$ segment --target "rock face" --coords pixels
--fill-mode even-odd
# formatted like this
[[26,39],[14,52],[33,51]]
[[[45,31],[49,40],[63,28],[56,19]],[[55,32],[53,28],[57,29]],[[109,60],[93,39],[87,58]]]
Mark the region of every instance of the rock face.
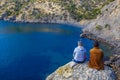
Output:
[[108,41],[108,42],[110,41],[112,43],[116,42],[117,45],[115,46],[119,48],[120,51],[120,21],[119,23],[120,19],[120,0],[116,0],[107,5],[103,7],[101,11],[101,15],[98,16],[97,19],[91,20],[87,27],[88,28],[86,28],[82,31],[87,31],[94,34],[94,35],[98,35],[97,36],[102,38],[103,39]]
[[107,66],[105,66],[105,70],[101,70],[99,71],[95,69],[88,68],[87,63],[79,64],[78,64],[72,68],[71,67],[70,65],[72,62],[69,63],[59,68],[53,73],[46,78],[46,80],[116,80],[115,74],[114,73],[112,69],[113,68],[111,68]]
[[11,20],[11,17],[15,16],[14,20],[13,18],[12,20],[20,22],[32,22],[49,23],[53,23],[70,22],[75,23],[73,22],[78,22],[83,19],[95,19],[100,12],[101,6],[107,2],[112,2],[109,0],[88,0],[90,1],[86,0],[0,0],[0,19],[5,20]]
[[112,67],[115,72],[116,75],[117,73],[117,76],[118,80],[120,80],[120,55],[114,55],[110,57],[110,60],[105,62],[105,64],[111,67]]
[[120,0],[116,0],[114,1],[109,4],[105,6],[101,9],[101,15],[98,16],[97,19],[91,20],[86,28],[83,29],[83,33],[84,37],[91,38],[89,39],[97,40],[102,42],[106,42],[112,46],[115,46],[110,48],[112,49],[110,50],[113,50],[113,54],[112,58],[116,60],[111,60],[107,61],[110,62],[111,68],[112,66],[115,71],[118,77],[118,80],[120,80],[120,64],[119,66],[120,62],[120,21],[119,23],[120,19]]
[[120,56],[119,51],[120,53],[119,48],[116,48],[117,44],[117,43],[113,41],[112,44],[110,40],[109,42],[108,39],[104,39],[100,37],[99,37],[91,32],[86,31],[85,30],[83,34],[81,34],[81,37],[86,37],[93,40],[96,40],[105,44],[109,46],[113,51],[113,55],[109,57],[111,58],[107,61],[105,61],[105,64],[111,67],[112,67],[115,72],[115,73],[117,76],[118,80],[120,80]]

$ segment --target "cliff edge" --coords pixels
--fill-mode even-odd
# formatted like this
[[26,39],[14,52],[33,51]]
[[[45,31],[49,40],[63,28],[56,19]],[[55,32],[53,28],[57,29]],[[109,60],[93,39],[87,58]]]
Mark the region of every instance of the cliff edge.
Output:
[[46,78],[46,80],[116,80],[116,77],[113,70],[111,70],[113,69],[107,66],[105,66],[105,70],[99,70],[99,71],[95,69],[92,69],[87,66],[87,62],[82,64],[78,64],[72,68],[71,68],[70,64],[71,66],[72,62],[69,62],[69,63],[61,67],[60,67],[53,73]]
[[107,40],[107,42],[109,42],[115,46],[116,48],[117,46],[120,53],[120,21],[119,23],[120,19],[120,0],[116,0],[114,1],[109,4],[105,6],[101,9],[101,15],[100,15],[95,19],[90,21],[90,22],[87,27],[83,29],[84,32],[87,31],[95,35],[96,35],[101,38],[105,40]]
[[111,50],[113,50],[113,56],[111,56],[110,60],[104,63],[108,63],[106,64],[110,66],[115,70],[116,75],[117,73],[118,80],[120,80],[120,21],[119,23],[120,19],[120,0],[116,0],[114,1],[109,4],[104,6],[101,10],[101,15],[100,15],[95,19],[90,21],[87,27],[83,29],[83,34],[81,35],[90,39],[97,40],[101,42],[108,43],[106,44],[111,45]]

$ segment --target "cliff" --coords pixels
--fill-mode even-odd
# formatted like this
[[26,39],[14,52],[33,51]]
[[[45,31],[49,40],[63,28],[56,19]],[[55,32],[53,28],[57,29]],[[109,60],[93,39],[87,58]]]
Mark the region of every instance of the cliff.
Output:
[[120,80],[120,21],[119,23],[120,19],[120,0],[116,0],[114,1],[109,4],[105,6],[101,9],[101,15],[99,15],[96,19],[92,20],[88,23],[87,27],[83,29],[83,34],[80,36],[85,37],[86,37],[90,39],[97,40],[101,42],[104,42],[106,44],[111,45],[111,50],[113,50],[113,57],[112,55],[109,61],[106,61],[106,65],[107,64],[112,67],[113,67],[113,68],[115,71],[119,79]]
[[5,20],[25,22],[34,22],[49,23],[56,22],[54,23],[61,22],[70,22],[75,23],[73,22],[78,22],[84,19],[94,19],[101,13],[100,9],[105,5],[110,3],[110,2],[114,0],[88,0],[90,1],[86,0],[0,0],[0,19]]
[[71,67],[72,62],[69,63],[57,69],[56,71],[46,78],[46,80],[116,80],[116,77],[113,70],[112,69],[112,68],[105,66],[105,70],[101,70],[99,71],[95,69],[92,69],[87,66],[87,62],[82,64],[78,64],[72,68]]
[[118,76],[119,80],[120,78],[120,36],[120,0],[0,0],[0,18],[1,20],[5,20],[21,22],[31,22],[50,23],[77,23],[86,25],[88,26],[83,29],[83,36],[84,36],[91,39],[98,40],[105,43],[106,44],[111,45],[111,49],[113,50],[113,54],[114,54],[108,62],[106,62],[106,65],[112,66]]
[[[105,61],[105,64],[113,68],[113,69],[117,75],[117,78],[119,78],[115,80],[120,80],[120,21],[119,23],[120,19],[120,0],[116,0],[108,4],[101,8],[101,13],[98,15],[96,19],[88,20],[87,27],[86,26],[83,30],[83,34],[81,35],[90,39],[97,40],[106,44],[110,46],[111,48],[112,51],[113,49],[113,56],[111,56],[109,61]],[[68,80],[62,76],[57,75],[56,72],[52,74],[53,76],[52,80],[53,79],[57,79],[56,76],[57,76],[61,77],[58,79],[63,79]],[[73,76],[67,79],[73,79],[71,78],[76,79],[72,77],[76,74],[70,74]],[[81,80],[83,79],[79,78],[77,78]],[[88,79],[87,77],[86,80]],[[98,80],[100,79],[95,79]],[[110,80],[112,79],[107,79]]]
[[108,5],[104,6],[101,10],[101,15],[100,15],[95,19],[90,21],[90,22],[87,27],[83,30],[84,32],[87,31],[95,35],[96,35],[101,38],[108,41],[109,42],[114,45],[114,43],[116,48],[117,46],[120,50],[120,21],[119,23],[120,19],[120,0],[116,0],[112,2]]

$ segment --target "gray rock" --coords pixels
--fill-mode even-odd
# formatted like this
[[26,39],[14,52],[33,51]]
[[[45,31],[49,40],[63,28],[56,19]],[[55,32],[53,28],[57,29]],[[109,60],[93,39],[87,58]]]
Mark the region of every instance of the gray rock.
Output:
[[[75,67],[71,68],[70,69],[70,65],[72,62],[69,63],[59,68],[53,73],[46,78],[46,80],[116,80],[116,76],[113,70],[111,70],[113,69],[107,66],[106,65],[104,70],[99,70],[99,71],[95,69],[90,68],[87,66],[87,62],[82,64],[77,64]],[[70,73],[72,73],[72,75],[65,77],[64,76],[69,74],[69,73],[69,69],[73,71],[71,72]],[[60,73],[57,71],[62,71],[62,69],[66,69],[67,70],[63,70],[62,74],[58,74]],[[63,74],[67,72],[68,72],[67,74]]]

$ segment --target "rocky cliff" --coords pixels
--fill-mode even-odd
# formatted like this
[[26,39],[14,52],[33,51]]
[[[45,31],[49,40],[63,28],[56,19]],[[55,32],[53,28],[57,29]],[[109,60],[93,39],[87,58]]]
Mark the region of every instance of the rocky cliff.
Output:
[[120,19],[120,0],[116,0],[112,2],[108,5],[107,5],[101,9],[101,15],[100,15],[95,19],[90,21],[90,22],[87,27],[88,28],[86,28],[82,31],[87,31],[93,33],[94,35],[98,35],[97,36],[102,38],[111,42],[111,44],[115,42],[116,42],[116,45],[114,45],[120,49],[120,21],[119,23]]
[[82,64],[78,64],[72,68],[71,69],[71,64],[72,62],[69,63],[59,68],[53,73],[46,78],[46,80],[116,80],[116,77],[113,70],[112,69],[112,68],[105,66],[105,70],[101,70],[99,71],[95,69],[92,69],[87,66],[87,62]]
[[114,0],[0,0],[0,19],[5,20],[17,21],[24,22],[42,22],[49,23],[56,22],[54,23],[61,22],[78,22],[84,19],[94,19],[101,13],[100,9],[105,5],[110,3],[110,2]]
[[87,27],[83,29],[83,33],[82,36],[95,40],[101,41],[102,42],[107,43],[107,44],[112,46],[111,49],[112,51],[113,49],[113,55],[110,61],[108,61],[109,65],[111,65],[113,67],[117,74],[119,79],[120,80],[120,76],[119,78],[120,74],[120,21],[119,23],[120,19],[120,0],[116,0],[114,1],[109,4],[105,6],[101,9],[101,15],[99,15],[96,19],[92,20],[89,22]]
[[97,40],[106,44],[110,46],[111,46],[111,48],[113,51],[113,56],[110,57],[110,60],[105,62],[105,64],[113,68],[116,74],[117,74],[118,80],[120,80],[120,76],[119,78],[120,74],[120,21],[119,23],[120,19],[120,0],[116,0],[108,4],[101,8],[101,12],[100,15],[98,15],[96,19],[90,20],[88,22],[87,27],[83,29],[83,35],[88,38],[95,40]]
[[74,23],[80,23],[85,24],[87,21],[87,27],[83,29],[83,35],[91,39],[98,40],[112,46],[111,49],[113,50],[113,54],[116,54],[111,57],[111,59],[106,64],[114,68],[115,71],[119,78],[120,79],[120,38],[120,0],[0,0],[0,19],[5,20],[15,21],[26,22],[34,22],[57,23],[57,22],[60,23],[69,23],[67,22]]

